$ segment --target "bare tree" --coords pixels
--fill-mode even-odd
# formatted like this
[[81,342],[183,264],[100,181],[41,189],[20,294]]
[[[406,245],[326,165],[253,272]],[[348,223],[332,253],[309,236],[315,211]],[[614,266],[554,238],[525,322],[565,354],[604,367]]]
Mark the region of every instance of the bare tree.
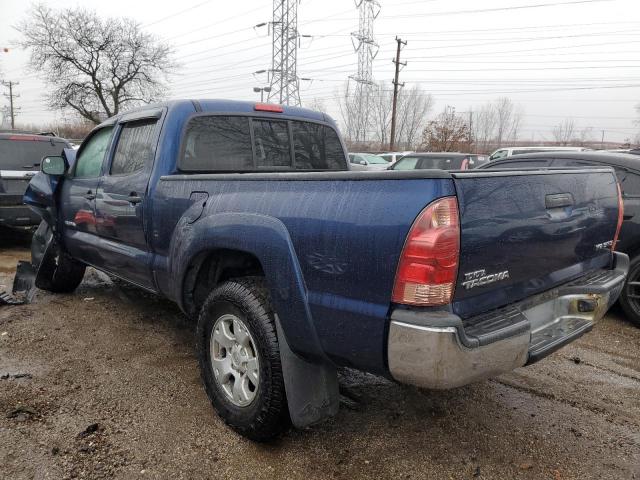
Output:
[[340,90],[336,92],[336,97],[342,122],[342,133],[347,141],[352,142],[356,142],[360,140],[356,138],[358,130],[358,107],[351,90],[348,80],[341,91]]
[[552,129],[552,134],[556,142],[560,143],[562,145],[566,145],[571,142],[574,137],[575,125],[573,119],[567,118],[557,125]]
[[140,24],[128,18],[114,18],[102,19],[94,12],[79,8],[56,11],[42,4],[37,4],[17,27],[23,35],[21,47],[31,49],[30,62],[31,69],[43,75],[45,82],[53,88],[47,99],[51,108],[71,109],[92,122],[99,123],[103,117],[117,114],[124,108],[154,101],[162,97],[165,91],[167,75],[173,71],[175,65],[171,59],[171,49],[153,36],[141,30]]
[[[640,131],[635,135],[634,139],[634,143],[637,145],[640,145]],[[639,104],[637,105],[636,106],[636,111],[640,117],[640,104]],[[634,122],[635,125],[640,128],[640,118]]]
[[580,146],[585,146],[588,142],[593,142],[594,138],[593,127],[586,127],[581,129],[578,134],[575,140]]
[[496,123],[495,128],[495,141],[500,145],[502,145],[503,141],[509,141],[517,139],[518,132],[520,125],[522,115],[519,107],[518,107],[507,97],[501,97],[496,100],[494,104],[495,118]]
[[420,136],[427,123],[427,116],[433,106],[434,101],[432,96],[425,93],[419,86],[415,86],[410,89],[400,91],[398,99],[397,118],[397,139],[396,143],[400,148],[407,149],[415,149],[420,142]]
[[326,102],[322,98],[314,97],[314,98],[309,101],[310,102],[305,102],[305,107],[319,112],[326,112],[327,110]]
[[392,102],[392,90],[382,83],[378,83],[375,87],[373,95],[374,95],[372,104],[373,108],[371,112],[375,138],[380,144],[380,149],[386,149],[390,139],[390,134],[391,116],[392,110],[391,106]]
[[467,145],[469,137],[469,127],[464,118],[455,113],[454,107],[447,106],[435,119],[429,122],[423,131],[422,140],[422,147],[430,151],[459,151]]
[[476,151],[482,152],[487,151],[494,140],[494,138],[496,127],[496,115],[494,103],[487,103],[479,108],[473,115],[472,136],[475,143]]

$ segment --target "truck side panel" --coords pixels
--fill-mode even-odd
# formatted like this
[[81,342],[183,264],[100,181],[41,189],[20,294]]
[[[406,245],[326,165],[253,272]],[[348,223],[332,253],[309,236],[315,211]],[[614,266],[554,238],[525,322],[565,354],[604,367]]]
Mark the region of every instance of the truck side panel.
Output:
[[[215,175],[164,177],[157,186],[153,215],[156,276],[159,286],[169,296],[180,302],[179,292],[171,291],[170,285],[179,283],[190,257],[208,245],[244,249],[256,254],[266,272],[286,271],[270,276],[272,296],[280,298],[278,311],[293,349],[299,353],[314,355],[317,351],[311,340],[316,336],[304,329],[314,328],[322,350],[337,362],[381,373],[385,372],[384,349],[391,292],[398,260],[410,225],[422,209],[434,199],[455,194],[451,179],[436,178],[383,180],[379,178],[346,180],[277,180],[279,173],[271,179],[250,180],[224,178],[217,180]],[[204,211],[192,227],[185,226],[194,218],[196,206],[190,208],[192,192],[207,192],[209,196]],[[290,260],[283,259],[286,250],[285,231],[291,239]],[[302,296],[291,303],[282,292]],[[298,261],[302,276],[292,274]],[[291,278],[303,283],[293,289]],[[174,254],[178,244],[180,251],[190,254]],[[278,223],[285,227],[278,235]]]

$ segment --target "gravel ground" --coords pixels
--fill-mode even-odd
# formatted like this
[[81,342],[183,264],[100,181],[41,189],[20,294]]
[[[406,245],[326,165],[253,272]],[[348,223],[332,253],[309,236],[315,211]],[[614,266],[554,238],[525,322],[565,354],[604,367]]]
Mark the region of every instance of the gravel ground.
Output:
[[[640,333],[618,313],[610,313],[592,333],[537,364],[496,379],[447,392],[423,391],[357,372],[345,371],[340,378],[345,394],[339,416],[307,431],[293,431],[272,445],[255,445],[227,429],[214,413],[199,381],[192,325],[173,304],[111,280],[91,269],[76,294],[54,295],[39,291],[31,305],[0,307],[0,479],[53,478],[170,478],[174,479],[369,478],[463,479],[467,478],[584,479],[589,478],[640,479]],[[0,237],[0,284],[9,289],[16,260],[28,256],[24,239]]]

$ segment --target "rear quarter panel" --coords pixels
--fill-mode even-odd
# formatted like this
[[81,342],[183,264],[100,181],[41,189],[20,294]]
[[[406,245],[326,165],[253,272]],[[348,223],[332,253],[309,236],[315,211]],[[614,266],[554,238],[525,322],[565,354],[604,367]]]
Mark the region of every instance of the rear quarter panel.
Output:
[[[314,328],[323,351],[337,363],[380,373],[386,372],[384,356],[388,312],[397,262],[410,226],[421,210],[435,198],[455,194],[452,179],[336,180],[278,180],[275,173],[272,179],[260,180],[226,179],[224,175],[182,176],[171,179],[163,178],[157,185],[154,202],[162,207],[154,210],[154,241],[157,254],[158,281],[166,290],[179,283],[176,276],[182,267],[174,262],[180,256],[175,252],[176,242],[180,242],[180,249],[194,251],[209,248],[221,235],[233,237],[235,231],[238,248],[251,244],[263,265],[279,316],[290,329],[287,338],[304,337],[303,332],[295,332],[309,322]],[[292,288],[285,278],[278,280],[278,270],[290,267],[279,263],[278,253],[270,252],[279,234],[273,234],[274,241],[260,243],[260,237],[269,238],[265,219],[272,218],[284,226],[301,273],[302,293],[310,319],[290,318],[303,310],[291,307]],[[181,218],[190,205],[190,193],[197,191],[208,192],[209,196],[204,212],[193,227],[186,227]],[[226,216],[224,229],[212,225],[190,237],[197,247],[183,245],[180,239],[184,232],[222,214]],[[241,225],[233,226],[233,214],[243,226],[255,216],[261,227],[248,230]],[[312,347],[302,342],[294,342],[293,348],[301,354]],[[175,290],[170,296],[180,296]]]

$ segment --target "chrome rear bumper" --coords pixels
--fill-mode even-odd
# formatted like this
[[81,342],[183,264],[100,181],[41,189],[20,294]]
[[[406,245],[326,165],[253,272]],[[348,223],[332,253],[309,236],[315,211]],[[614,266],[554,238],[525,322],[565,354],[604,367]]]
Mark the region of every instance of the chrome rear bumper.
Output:
[[617,299],[624,283],[629,263],[628,256],[615,252],[615,269],[595,272],[544,293],[509,306],[465,321],[450,312],[419,311],[397,309],[392,313],[388,341],[388,366],[392,377],[399,382],[434,389],[454,388],[498,375],[537,361],[588,332]]

